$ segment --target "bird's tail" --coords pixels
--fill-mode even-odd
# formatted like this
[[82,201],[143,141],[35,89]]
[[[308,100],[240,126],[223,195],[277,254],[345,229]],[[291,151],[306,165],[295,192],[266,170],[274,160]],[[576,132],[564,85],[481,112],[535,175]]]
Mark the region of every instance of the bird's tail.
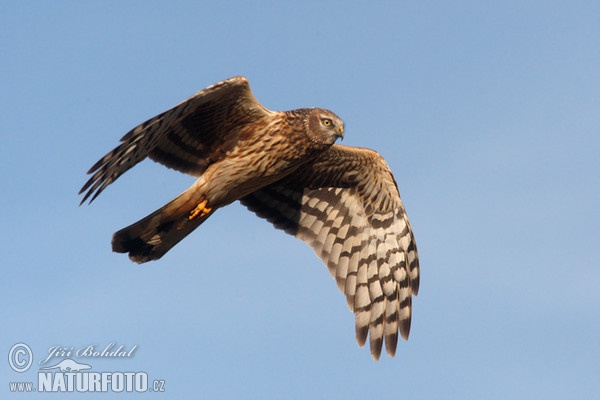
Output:
[[209,205],[198,196],[198,191],[193,186],[164,206],[137,222],[115,233],[112,240],[112,250],[121,253],[129,253],[130,259],[138,263],[142,263],[160,258],[174,246],[211,216],[217,210],[209,208]]

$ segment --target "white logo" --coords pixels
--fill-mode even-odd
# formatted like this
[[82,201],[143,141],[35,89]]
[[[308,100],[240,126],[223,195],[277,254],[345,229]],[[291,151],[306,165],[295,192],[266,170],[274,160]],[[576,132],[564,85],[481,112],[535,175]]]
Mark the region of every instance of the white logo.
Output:
[[59,368],[61,372],[78,372],[84,370],[91,369],[91,365],[77,363],[77,362],[71,359],[65,359],[54,366],[44,367],[39,370],[47,370],[57,368]]
[[11,368],[15,371],[21,373],[27,371],[31,367],[33,359],[33,354],[30,348],[27,344],[22,343],[18,343],[13,345],[9,352],[8,358]]
[[[132,372],[113,371],[109,372],[94,372],[92,365],[76,361],[70,357],[85,358],[120,359],[132,357],[137,345],[127,350],[123,345],[117,347],[113,341],[104,348],[99,348],[95,345],[89,345],[77,349],[72,347],[53,346],[48,349],[48,355],[38,362],[42,365],[47,363],[52,365],[41,367],[37,373],[37,382],[9,382],[9,388],[11,392],[136,392],[165,392],[165,381],[160,379],[150,380],[147,373],[142,371]],[[8,356],[9,365],[16,372],[22,373],[31,368],[33,361],[33,352],[27,344],[17,343],[11,347]],[[51,358],[66,357],[60,361],[54,360],[50,363]]]

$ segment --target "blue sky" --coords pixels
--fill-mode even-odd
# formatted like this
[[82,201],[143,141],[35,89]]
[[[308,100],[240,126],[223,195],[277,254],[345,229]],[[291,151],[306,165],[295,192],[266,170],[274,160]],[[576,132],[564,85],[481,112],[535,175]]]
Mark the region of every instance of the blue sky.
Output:
[[[136,347],[133,357],[120,359],[75,358],[93,365],[95,371],[145,371],[151,379],[165,380],[165,393],[86,395],[90,398],[234,398],[587,399],[597,396],[600,352],[600,263],[596,249],[600,240],[600,47],[600,6],[591,2],[261,2],[0,2],[0,115],[3,248],[0,320],[0,398],[42,398],[40,393],[9,395],[9,382],[37,380],[38,363],[53,345],[77,349],[90,345]],[[396,357],[375,361],[354,342],[353,318],[333,280],[308,246],[272,228],[237,204],[220,211],[158,262],[138,266],[110,250],[111,233],[152,212],[189,186],[194,179],[147,161],[125,174],[91,205],[79,207],[77,192],[86,179],[85,171],[132,127],[174,105],[203,87],[234,75],[248,76],[255,95],[268,109],[281,110],[317,105],[335,111],[347,123],[344,144],[374,148],[386,158],[396,177],[416,236],[422,265],[421,293],[415,300],[410,341],[399,343]],[[6,361],[12,345],[22,342],[32,348],[34,366],[25,373],[14,372]],[[73,394],[57,394],[54,398],[73,398]]]

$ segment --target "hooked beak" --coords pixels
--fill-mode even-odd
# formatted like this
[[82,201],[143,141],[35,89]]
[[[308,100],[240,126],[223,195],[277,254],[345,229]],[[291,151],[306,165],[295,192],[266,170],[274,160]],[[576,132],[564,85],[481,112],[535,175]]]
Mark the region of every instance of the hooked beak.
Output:
[[345,126],[341,125],[338,127],[338,131],[337,135],[342,141],[344,137],[344,127]]

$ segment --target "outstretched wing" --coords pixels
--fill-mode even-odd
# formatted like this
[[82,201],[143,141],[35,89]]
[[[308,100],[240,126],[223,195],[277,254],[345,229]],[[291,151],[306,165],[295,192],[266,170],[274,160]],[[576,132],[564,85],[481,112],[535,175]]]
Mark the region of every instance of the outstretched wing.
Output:
[[411,320],[411,295],[417,294],[419,285],[419,263],[414,237],[394,179],[384,159],[377,153],[371,150],[334,145],[311,164],[302,167],[293,175],[244,197],[241,202],[259,216],[310,245],[327,266],[331,274],[336,280],[339,288],[346,296],[349,308],[355,313],[357,341],[362,348],[370,332],[370,344],[372,357],[378,360],[385,337],[386,350],[391,357],[395,354],[399,330],[404,339],[408,338]]
[[94,200],[104,189],[129,169],[147,157],[179,171],[196,176],[201,175],[210,164],[226,156],[227,151],[233,147],[244,133],[251,131],[252,124],[267,116],[270,112],[258,103],[251,92],[248,81],[243,77],[234,77],[207,87],[181,103],[134,128],[121,139],[122,143],[103,157],[87,173],[93,174],[79,192],[86,192],[81,204],[91,197],[90,202]]

